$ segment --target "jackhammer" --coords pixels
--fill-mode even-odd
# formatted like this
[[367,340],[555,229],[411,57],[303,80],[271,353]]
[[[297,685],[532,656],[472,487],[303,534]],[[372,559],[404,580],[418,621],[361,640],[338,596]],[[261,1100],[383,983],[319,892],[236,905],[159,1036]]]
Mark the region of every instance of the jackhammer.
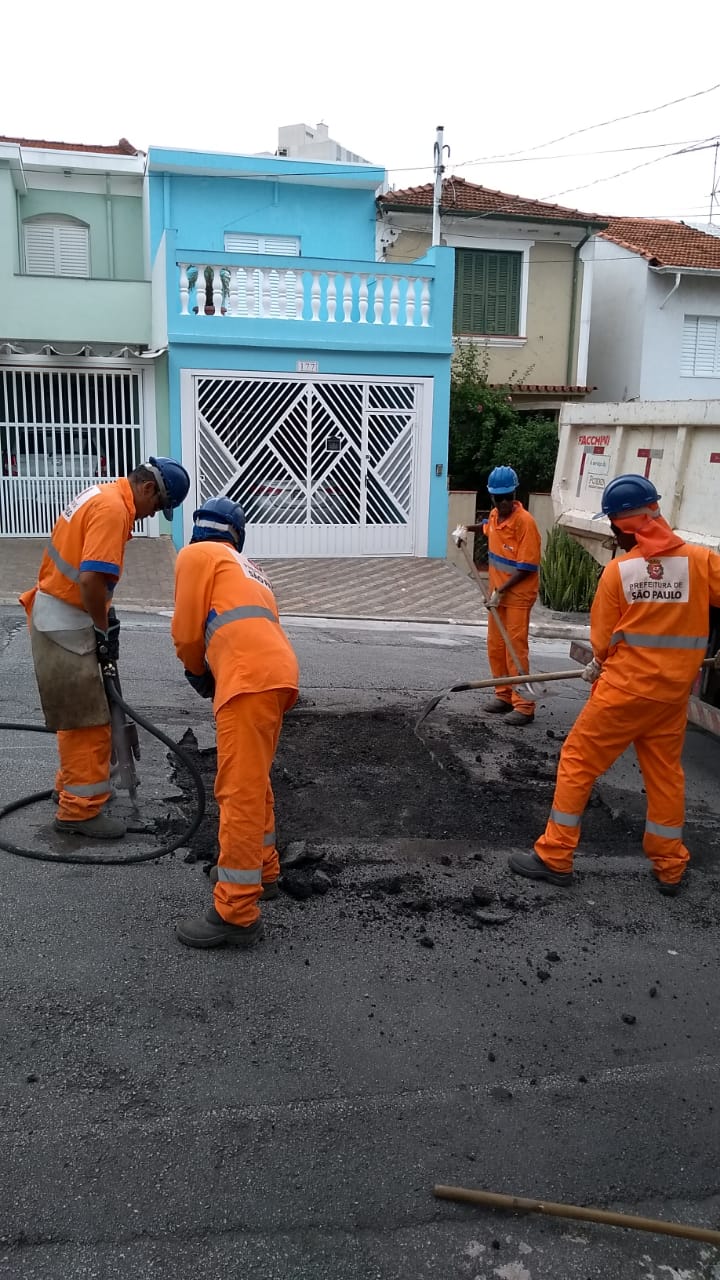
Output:
[[[168,748],[190,774],[196,794],[194,814],[179,835],[170,842],[148,851],[127,854],[66,852],[54,853],[22,848],[0,839],[0,849],[20,857],[47,862],[89,865],[129,865],[155,860],[187,844],[198,829],[205,813],[206,799],[201,774],[186,752],[148,720],[126,703],[123,697],[116,661],[107,659],[99,665],[109,706],[112,737],[111,768],[111,783],[115,790],[127,791],[134,806],[139,783],[135,763],[140,760],[140,748],[137,727],[141,727]],[[31,804],[50,799],[54,792],[50,789],[31,794],[0,808],[0,819]],[[53,733],[46,725],[0,722],[0,730]],[[144,833],[146,829],[129,827],[127,831]]]

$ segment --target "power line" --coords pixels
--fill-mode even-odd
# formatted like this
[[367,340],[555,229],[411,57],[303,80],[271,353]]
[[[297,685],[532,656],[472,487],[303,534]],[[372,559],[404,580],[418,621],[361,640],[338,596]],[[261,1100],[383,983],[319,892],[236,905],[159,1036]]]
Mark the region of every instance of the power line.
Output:
[[712,148],[718,139],[714,136],[704,140],[700,145],[685,147],[651,159],[611,175],[594,179],[587,183],[564,189],[540,198],[548,201],[567,194],[607,182],[637,171],[642,168],[651,166],[667,159]]
[[[639,151],[644,151],[671,146],[690,146],[705,139],[692,139],[614,148],[584,151],[569,153],[555,153],[545,156],[536,156],[522,155],[515,159],[498,160],[496,164],[514,164],[560,160],[570,158],[583,158],[598,155],[608,155]],[[454,167],[479,167],[481,163],[479,160],[455,165]]]
[[588,126],[570,132],[529,148],[523,148],[507,153],[502,153],[481,157],[473,161],[464,162],[465,165],[483,163],[499,159],[503,159],[536,151],[582,134],[614,124],[656,112],[708,94],[720,88],[720,82],[703,90],[648,108],[604,121]]

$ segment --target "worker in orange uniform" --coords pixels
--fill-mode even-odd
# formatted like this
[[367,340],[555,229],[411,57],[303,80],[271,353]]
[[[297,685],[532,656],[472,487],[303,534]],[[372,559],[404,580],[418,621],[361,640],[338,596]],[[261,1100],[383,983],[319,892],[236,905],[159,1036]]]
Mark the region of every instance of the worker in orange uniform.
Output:
[[298,697],[298,665],[293,649],[279,622],[277,605],[270,584],[258,567],[243,554],[245,519],[242,506],[225,497],[207,500],[195,513],[192,540],[177,556],[172,637],[188,681],[201,696],[213,698],[217,740],[217,769],[215,793],[219,809],[219,859],[210,876],[214,884],[214,902],[201,917],[180,921],[176,937],[188,947],[207,948],[225,945],[251,947],[264,936],[258,903],[278,894],[279,863],[275,842],[274,798],[269,776],[285,713]]
[[101,811],[111,794],[110,777],[111,743],[110,713],[98,662],[118,659],[119,622],[111,605],[112,593],[122,573],[124,553],[134,522],[162,511],[168,520],[187,495],[190,481],[185,468],[170,458],[152,457],[122,479],[89,487],[70,501],[57,520],[42,559],[37,585],[19,598],[28,615],[35,672],[47,727],[57,732],[60,765],[56,781],[58,804],[54,825],[57,831],[100,839],[116,839],[125,836],[125,823]]
[[602,572],[591,613],[591,641],[594,657],[583,673],[593,692],[562,747],[551,814],[545,830],[530,853],[513,853],[508,864],[517,874],[566,886],[572,882],[573,855],[580,836],[582,816],[595,781],[633,743],[648,796],[643,846],[660,892],[673,897],[679,890],[690,854],[683,842],[684,780],[681,758],[686,728],[688,697],[707,650],[710,606],[720,606],[720,556],[708,548],[684,542],[661,516],[655,486],[642,475],[620,475],[604,488],[601,515],[608,516],[618,544],[627,554],[611,561]]
[[[459,538],[466,532],[483,532],[488,540],[489,583],[487,651],[492,676],[520,673],[493,615],[496,609],[518,660],[526,673],[529,669],[529,628],[530,612],[538,594],[541,541],[539,530],[533,517],[515,497],[519,482],[514,468],[499,465],[490,473],[487,486],[494,504],[488,518],[480,524],[460,528],[454,532]],[[533,722],[536,704],[514,686],[497,686],[494,697],[483,706],[487,713],[504,715],[504,723],[524,728]]]

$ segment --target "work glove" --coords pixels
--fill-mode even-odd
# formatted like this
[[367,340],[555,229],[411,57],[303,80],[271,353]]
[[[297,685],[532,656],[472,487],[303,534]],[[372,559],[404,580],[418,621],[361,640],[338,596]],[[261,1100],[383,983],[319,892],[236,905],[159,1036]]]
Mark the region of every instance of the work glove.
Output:
[[215,682],[214,677],[211,671],[207,669],[200,675],[196,675],[185,668],[184,675],[193,689],[204,699],[209,699],[213,697],[215,692]]
[[502,597],[501,593],[498,589],[494,589],[487,601],[487,608],[492,609],[498,607],[501,603]]
[[94,626],[97,659],[101,663],[110,661],[115,662],[119,659],[119,642],[120,622],[112,606],[108,613],[108,619],[107,630],[104,631]]
[[581,673],[581,678],[589,684],[593,684],[598,678],[601,673],[602,665],[594,657],[591,662],[587,664]]
[[452,532],[451,536],[457,546],[459,547],[467,542],[468,532],[466,525],[459,524]]

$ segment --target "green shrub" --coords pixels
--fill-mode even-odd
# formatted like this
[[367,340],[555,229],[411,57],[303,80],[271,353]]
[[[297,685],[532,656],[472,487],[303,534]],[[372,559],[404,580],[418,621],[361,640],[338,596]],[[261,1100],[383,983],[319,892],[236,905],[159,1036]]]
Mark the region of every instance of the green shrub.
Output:
[[543,605],[554,610],[564,612],[588,612],[593,601],[601,568],[591,555],[561,527],[555,526],[548,535],[546,546],[540,565],[540,599]]

